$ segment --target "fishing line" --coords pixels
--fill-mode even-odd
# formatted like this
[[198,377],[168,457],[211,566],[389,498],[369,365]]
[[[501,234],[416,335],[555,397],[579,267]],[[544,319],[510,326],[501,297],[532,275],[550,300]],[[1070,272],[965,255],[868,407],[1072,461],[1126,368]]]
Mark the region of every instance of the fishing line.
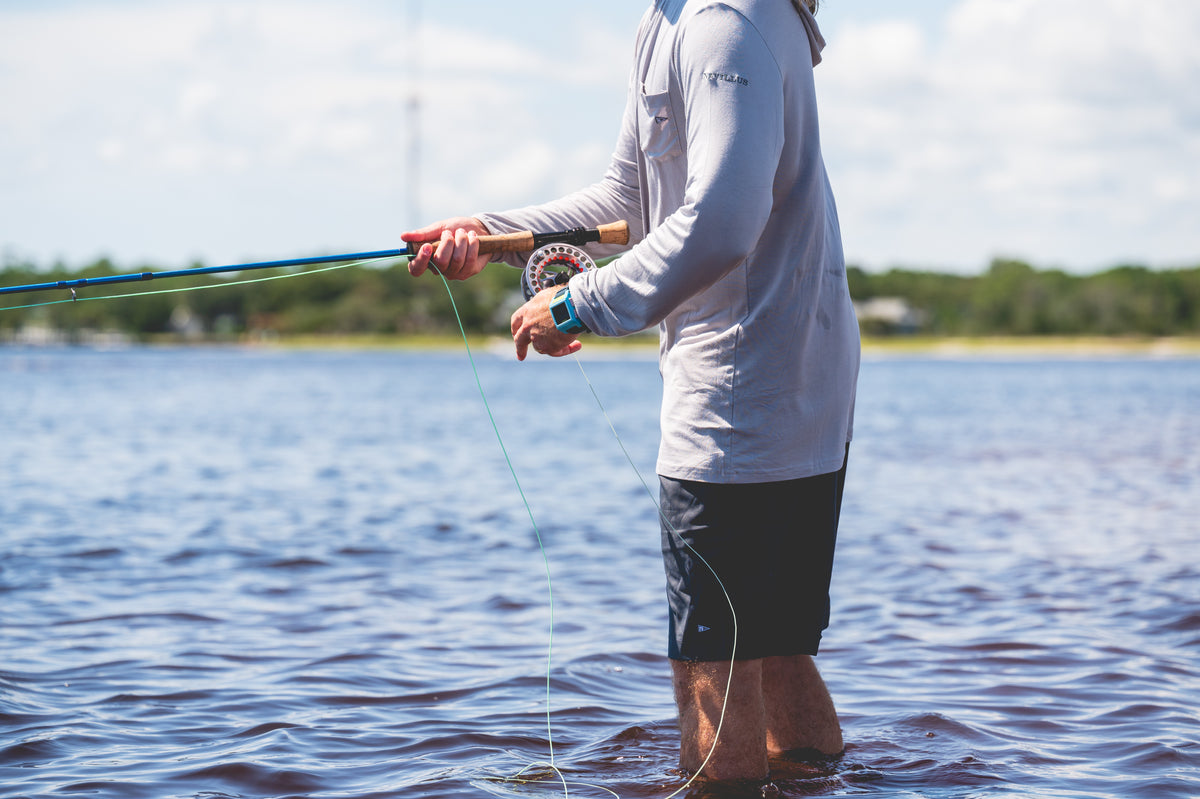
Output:
[[[449,283],[439,270],[432,268],[443,282],[460,331],[477,386],[496,437],[530,520],[542,555],[550,598],[550,641],[547,657],[546,696],[546,725],[550,759],[548,763],[532,763],[507,780],[524,784],[537,784],[543,780],[521,778],[527,771],[544,765],[556,774],[562,785],[564,797],[568,796],[568,786],[572,784],[601,790],[619,799],[619,795],[605,787],[591,784],[568,782],[560,768],[555,764],[550,701],[551,696],[554,613],[553,589],[549,559],[528,499],[517,475],[489,402],[460,316]],[[732,638],[729,674],[712,746],[699,767],[682,786],[664,799],[673,799],[698,781],[714,755],[727,714],[736,657],[738,632],[737,617],[730,594],[714,568],[680,534],[665,515],[648,483],[634,461],[592,382],[584,369],[581,359],[576,355],[575,360],[583,377],[623,454],[638,478],[666,528],[711,572],[723,592],[731,613]]]
[[[546,765],[560,776],[566,797],[568,781],[555,764],[551,708],[551,692],[555,613],[553,586],[549,561],[539,529],[527,496],[517,474],[485,392],[464,325],[448,282],[438,269],[432,268],[442,281],[447,293],[479,391],[494,432],[528,515],[543,559],[549,596],[550,616],[550,628],[547,652],[546,709],[546,725],[550,762],[545,764],[532,764],[518,773],[517,778],[526,771],[539,765]],[[85,297],[78,297],[74,286],[63,286],[71,290],[72,298],[0,308],[0,311],[18,310],[88,301],[129,298],[204,290],[293,278],[347,268],[383,258],[397,257],[390,253],[380,255],[370,254],[365,258],[310,270],[196,286],[171,288]]]
[[366,264],[373,259],[366,259],[337,264],[317,269],[253,278],[195,286],[171,288],[114,294],[83,297],[75,296],[75,289],[71,288],[72,298],[0,308],[0,312],[100,300],[128,298],[205,290],[300,277]]
[[[28,289],[69,288],[72,295],[70,299],[3,307],[0,311],[19,310],[70,303],[197,291],[293,278],[346,268],[385,258],[403,257],[408,254],[398,251],[380,251],[343,257],[335,256],[279,262],[184,270],[168,273],[117,276],[110,278],[68,281],[62,283],[10,288],[4,293],[14,293]],[[448,281],[440,271],[431,267],[443,282],[456,320],[481,398],[500,447],[529,517],[543,561],[549,594],[550,628],[546,660],[546,722],[549,762],[529,764],[508,780],[524,784],[538,783],[543,780],[523,779],[522,775],[534,768],[547,767],[557,775],[566,797],[569,785],[593,788],[619,798],[618,794],[603,786],[569,781],[555,763],[551,706],[551,694],[555,616],[553,585],[548,555],[528,498],[520,481],[492,410],[460,315]],[[714,576],[730,608],[732,627],[730,669],[712,747],[696,772],[679,788],[664,799],[673,799],[697,781],[714,755],[727,714],[736,657],[738,633],[737,615],[729,593],[716,571],[681,535],[666,516],[648,483],[632,458],[578,356],[576,362],[584,379],[621,450],[642,485],[666,529]],[[77,297],[75,287],[165,276],[179,276],[280,266],[328,263],[336,258],[341,262],[322,268],[212,284],[87,297]],[[526,274],[526,279],[538,281],[524,286],[526,295],[565,281],[575,269],[595,268],[581,251],[559,245],[548,260]],[[576,230],[543,235],[561,237],[565,235],[617,235],[602,225],[601,232]]]
[[648,483],[634,461],[617,430],[594,385],[584,369],[582,361],[576,353],[575,360],[585,381],[621,450],[653,504],[662,523],[699,562],[710,571],[724,595],[730,610],[732,634],[729,679],[727,680],[721,708],[712,746],[696,772],[676,791],[668,795],[665,799],[673,799],[697,781],[714,755],[727,714],[737,650],[738,628],[737,616],[730,594],[714,567],[684,539],[665,514]]
[[564,796],[568,795],[568,786],[574,786],[586,788],[591,788],[602,791],[616,799],[621,799],[620,795],[605,786],[582,782],[568,781],[559,769],[551,764],[545,763],[532,763],[511,777],[504,779],[508,782],[513,782],[523,785],[536,785],[545,781],[540,779],[523,779],[522,775],[532,769],[542,766],[548,766],[554,770],[563,786]]
[[[543,559],[549,596],[550,616],[550,626],[549,641],[546,660],[547,666],[546,691],[546,718],[547,738],[550,760],[549,765],[562,779],[562,774],[554,763],[554,751],[550,700],[551,696],[551,677],[555,619],[554,595],[549,560],[540,532],[527,496],[519,479],[482,384],[482,380],[470,346],[463,322],[457,308],[449,283],[440,270],[431,267],[443,282],[458,325],[479,392],[496,437],[530,520]],[[566,794],[566,783],[564,777],[564,797]]]

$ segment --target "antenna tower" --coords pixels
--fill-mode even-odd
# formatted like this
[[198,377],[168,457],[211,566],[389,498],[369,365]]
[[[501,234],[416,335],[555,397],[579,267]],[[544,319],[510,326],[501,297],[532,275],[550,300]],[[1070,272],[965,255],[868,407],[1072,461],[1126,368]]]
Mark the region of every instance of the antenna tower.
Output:
[[407,178],[404,182],[408,192],[407,201],[408,227],[411,229],[423,224],[423,214],[420,205],[421,115],[421,103],[420,70],[421,56],[419,45],[421,41],[420,20],[420,0],[408,0],[410,19],[407,27],[409,44],[409,89],[406,104],[406,130]]

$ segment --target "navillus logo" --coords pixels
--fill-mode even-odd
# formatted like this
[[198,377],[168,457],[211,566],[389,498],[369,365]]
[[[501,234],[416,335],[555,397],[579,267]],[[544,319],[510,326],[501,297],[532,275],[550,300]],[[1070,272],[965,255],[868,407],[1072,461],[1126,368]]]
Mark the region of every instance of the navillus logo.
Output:
[[708,80],[716,82],[724,82],[733,83],[743,86],[748,86],[750,83],[748,79],[738,75],[726,73],[712,72],[704,72],[701,76]]

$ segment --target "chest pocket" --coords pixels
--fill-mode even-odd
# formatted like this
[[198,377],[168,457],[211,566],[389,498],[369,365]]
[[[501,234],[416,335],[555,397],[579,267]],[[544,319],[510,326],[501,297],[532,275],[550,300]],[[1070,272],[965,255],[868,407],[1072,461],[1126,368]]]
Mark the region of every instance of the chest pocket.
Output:
[[649,94],[643,89],[641,96],[640,145],[647,158],[651,160],[664,160],[676,157],[682,154],[682,147],[679,136],[677,123],[669,99],[669,92],[662,92]]

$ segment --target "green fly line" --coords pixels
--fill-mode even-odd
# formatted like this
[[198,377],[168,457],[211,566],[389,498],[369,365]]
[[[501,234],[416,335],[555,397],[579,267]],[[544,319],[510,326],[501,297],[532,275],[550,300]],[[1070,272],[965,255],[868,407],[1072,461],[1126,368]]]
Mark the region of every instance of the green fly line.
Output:
[[9,311],[100,300],[117,299],[198,291],[301,277],[331,271],[362,265],[368,261],[353,261],[310,270],[194,286],[151,290],[118,294],[111,294],[83,297],[74,296],[74,289],[72,289],[72,298],[0,308],[0,311]]
[[664,799],[672,799],[684,791],[695,782],[713,757],[726,718],[737,649],[738,629],[737,615],[730,595],[715,568],[686,541],[666,516],[648,483],[632,458],[599,396],[595,387],[583,367],[582,361],[576,355],[576,361],[582,375],[623,454],[636,475],[654,506],[662,523],[692,554],[704,567],[710,571],[724,595],[731,613],[731,643],[730,676],[726,683],[724,695],[712,746],[697,770],[683,785]]
[[[489,403],[448,280],[438,272],[447,291],[463,340],[479,391],[499,444],[528,514],[543,558],[550,597],[551,624],[550,651],[547,655],[546,697],[547,711],[547,734],[550,758],[548,763],[536,763],[528,765],[510,779],[516,783],[537,783],[542,780],[521,778],[526,772],[539,766],[546,766],[556,774],[562,785],[564,797],[568,795],[568,785],[572,784],[596,788],[619,798],[619,795],[602,786],[568,782],[555,762],[550,708],[554,614],[553,589],[548,556],[528,499],[517,475]],[[663,523],[713,575],[724,594],[732,615],[732,641],[730,665],[730,679],[727,680],[713,745],[697,770],[684,784],[664,799],[673,799],[697,781],[714,755],[727,714],[736,654],[738,632],[737,617],[730,595],[714,568],[684,540],[666,517],[655,498],[652,490],[626,447],[589,376],[583,366],[582,360],[576,354],[575,359],[582,375],[624,456],[638,478]]]
[[[522,776],[535,768],[546,767],[555,773],[562,787],[564,797],[568,796],[568,786],[572,785],[600,790],[619,799],[619,795],[602,786],[568,781],[555,762],[551,709],[550,705],[552,676],[555,614],[553,584],[548,554],[526,493],[520,481],[487,397],[462,319],[448,281],[435,269],[447,292],[482,401],[509,470],[530,520],[544,564],[550,607],[550,626],[546,660],[546,728],[549,757],[548,763],[532,763],[507,780],[519,784],[539,784],[545,780]],[[713,567],[680,536],[663,513],[649,485],[628,451],[580,359],[576,356],[575,360],[583,377],[623,454],[637,476],[663,523],[715,577],[725,595],[732,615],[732,651],[730,663],[730,678],[727,682],[713,745],[699,768],[685,783],[664,799],[673,799],[687,789],[698,779],[713,756],[727,714],[738,636],[737,617],[729,594]],[[72,298],[0,308],[0,312],[74,303],[198,291],[301,277],[360,265],[367,261],[351,261],[315,269],[205,285],[83,297],[76,296],[72,288]]]
[[[551,675],[553,648],[555,611],[553,597],[553,588],[549,560],[541,535],[530,504],[516,471],[500,431],[486,394],[469,342],[462,319],[459,313],[448,281],[440,271],[435,269],[446,289],[463,341],[479,392],[496,437],[530,520],[542,556],[545,569],[550,606],[550,623],[549,642],[546,660],[547,664],[546,695],[546,715],[547,737],[550,760],[549,767],[559,772],[554,763],[554,751],[551,718],[550,698],[551,694]],[[566,791],[564,782],[564,796]]]
[[[562,771],[555,763],[550,706],[552,673],[554,614],[553,587],[548,556],[529,501],[521,484],[491,408],[460,316],[449,283],[440,271],[434,270],[443,282],[459,327],[476,383],[496,437],[532,525],[543,560],[550,597],[550,644],[547,656],[546,693],[546,722],[549,753],[549,763],[531,763],[508,780],[522,784],[536,784],[543,780],[522,777],[527,771],[544,766],[554,772],[562,786],[564,798],[568,795],[568,786],[572,784],[601,790],[619,799],[619,795],[602,786],[568,782]],[[713,575],[724,594],[732,615],[732,642],[730,664],[730,677],[727,681],[713,744],[699,768],[685,783],[664,799],[674,799],[697,781],[714,755],[726,717],[735,663],[738,633],[737,616],[728,591],[714,568],[684,540],[667,518],[655,498],[652,490],[627,449],[597,391],[583,366],[582,360],[576,355],[575,359],[582,375],[624,456],[638,478],[663,523]]]

